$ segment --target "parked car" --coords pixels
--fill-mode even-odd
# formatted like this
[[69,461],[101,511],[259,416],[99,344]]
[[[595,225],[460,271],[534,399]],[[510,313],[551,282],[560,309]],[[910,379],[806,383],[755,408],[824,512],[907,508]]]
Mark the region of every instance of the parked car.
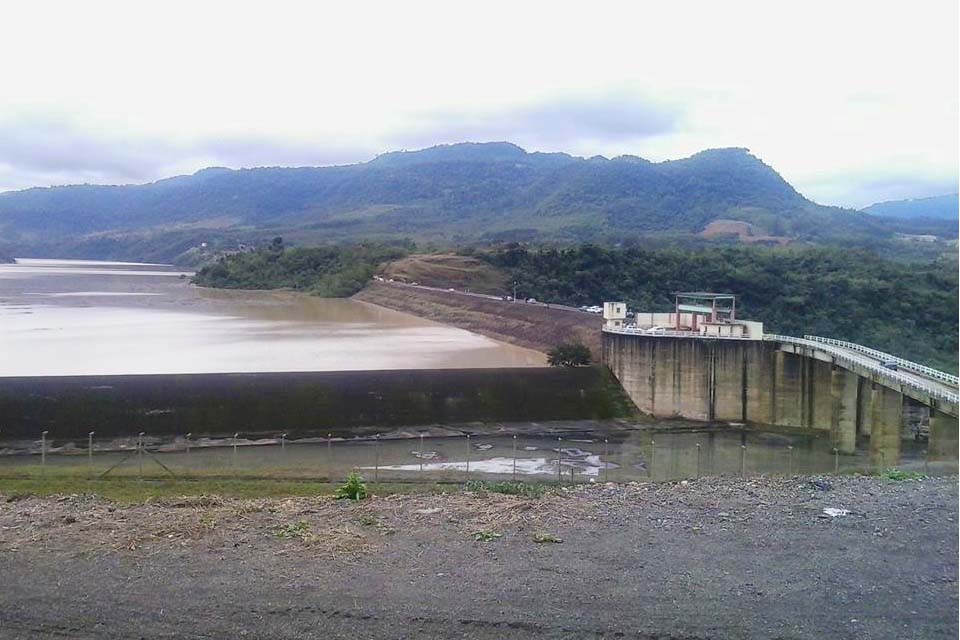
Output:
[[894,371],[898,371],[898,362],[894,359],[889,359],[881,362],[883,367]]
[[526,299],[526,302],[529,303],[537,303],[537,301],[536,299],[531,297],[531,298]]
[[645,330],[645,333],[654,334],[662,334],[667,330],[661,326],[654,326]]

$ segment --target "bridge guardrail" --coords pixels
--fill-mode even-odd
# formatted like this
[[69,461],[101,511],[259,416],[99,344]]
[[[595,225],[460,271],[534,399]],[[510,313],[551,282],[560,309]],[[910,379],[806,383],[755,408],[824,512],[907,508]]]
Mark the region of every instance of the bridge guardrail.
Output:
[[896,371],[888,369],[865,357],[860,357],[841,351],[840,347],[832,348],[830,344],[805,338],[773,334],[764,334],[764,340],[781,342],[823,350],[828,352],[840,361],[844,361],[867,368],[873,372],[894,380],[901,384],[917,389],[933,397],[939,398],[952,403],[958,403],[958,394],[949,392],[932,385],[925,384]]
[[851,342],[811,335],[804,335],[804,339],[810,340],[859,352],[880,360],[894,360],[900,368],[916,372],[928,377],[946,382],[956,386],[960,383],[960,377],[934,369],[930,367],[901,358],[894,355]]
[[708,339],[735,340],[746,341],[755,340],[757,339],[749,337],[727,336],[707,335],[691,331],[665,330],[653,332],[644,329],[623,327],[619,328],[607,327],[605,326],[601,329],[606,332],[634,335],[677,337]]

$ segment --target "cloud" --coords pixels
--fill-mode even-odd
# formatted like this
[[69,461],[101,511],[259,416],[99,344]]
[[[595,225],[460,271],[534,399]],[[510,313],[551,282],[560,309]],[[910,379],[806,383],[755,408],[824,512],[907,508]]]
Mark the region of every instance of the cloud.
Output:
[[561,94],[518,105],[482,108],[451,108],[410,113],[402,127],[402,133],[389,137],[395,146],[412,148],[463,141],[510,141],[531,149],[555,151],[587,152],[612,142],[622,145],[673,132],[679,128],[683,112],[678,106],[655,100],[634,92],[608,91],[602,92]]
[[328,165],[355,162],[372,156],[375,150],[313,140],[290,140],[258,134],[224,134],[190,138],[141,134],[123,135],[119,132],[103,131],[58,118],[33,117],[0,121],[0,191],[35,186],[84,183],[112,184],[141,183],[214,165],[231,167]]

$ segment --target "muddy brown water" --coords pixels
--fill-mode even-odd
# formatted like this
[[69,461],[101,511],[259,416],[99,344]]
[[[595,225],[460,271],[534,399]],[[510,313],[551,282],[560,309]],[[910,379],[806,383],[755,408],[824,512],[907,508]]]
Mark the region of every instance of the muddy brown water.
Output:
[[93,375],[120,374],[470,368],[544,366],[544,354],[358,301],[320,298],[284,291],[236,291],[205,289],[189,285],[189,273],[171,266],[109,262],[23,259],[14,264],[0,264],[0,376]]

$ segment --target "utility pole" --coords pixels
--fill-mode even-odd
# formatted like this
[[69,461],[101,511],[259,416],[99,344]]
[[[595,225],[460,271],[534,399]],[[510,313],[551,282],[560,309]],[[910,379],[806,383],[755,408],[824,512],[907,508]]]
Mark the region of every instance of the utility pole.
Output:
[[517,298],[517,290],[518,282],[514,280],[513,285],[513,302],[516,302]]

